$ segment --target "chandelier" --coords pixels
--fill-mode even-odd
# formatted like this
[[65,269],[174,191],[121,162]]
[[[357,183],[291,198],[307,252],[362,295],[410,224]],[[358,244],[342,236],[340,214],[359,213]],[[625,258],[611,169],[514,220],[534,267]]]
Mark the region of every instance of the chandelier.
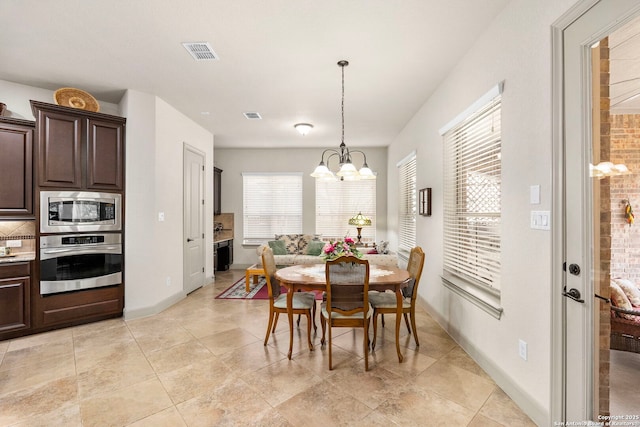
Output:
[[[349,65],[348,61],[342,60],[336,64],[342,69],[342,100],[341,104],[342,132],[341,143],[338,149],[327,149],[323,151],[320,162],[311,175],[311,176],[321,180],[330,181],[339,180],[351,180],[376,179],[374,172],[368,167],[365,153],[359,150],[350,150],[346,145],[344,141],[344,67]],[[359,153],[364,159],[361,169],[357,170],[352,161],[352,154]],[[328,168],[329,160],[335,156],[339,169],[335,174]],[[326,158],[325,164],[325,154],[328,154]]]

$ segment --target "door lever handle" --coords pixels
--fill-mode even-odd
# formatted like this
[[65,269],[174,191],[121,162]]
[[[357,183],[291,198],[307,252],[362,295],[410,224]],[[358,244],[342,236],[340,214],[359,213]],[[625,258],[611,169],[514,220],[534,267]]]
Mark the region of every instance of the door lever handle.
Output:
[[565,291],[561,294],[566,297],[570,298],[580,303],[585,303],[584,299],[581,299],[581,296],[580,291],[575,288],[571,288],[568,292],[566,291]]
[[191,242],[195,240],[194,239],[188,238],[187,237],[187,242]]

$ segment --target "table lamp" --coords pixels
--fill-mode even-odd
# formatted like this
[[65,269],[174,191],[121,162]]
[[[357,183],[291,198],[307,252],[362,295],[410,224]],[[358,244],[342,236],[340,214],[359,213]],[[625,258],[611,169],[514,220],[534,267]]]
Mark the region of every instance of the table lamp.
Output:
[[349,225],[355,225],[357,229],[357,239],[356,245],[362,245],[361,238],[361,231],[364,226],[371,226],[372,222],[370,218],[363,216],[361,212],[356,215],[348,220]]

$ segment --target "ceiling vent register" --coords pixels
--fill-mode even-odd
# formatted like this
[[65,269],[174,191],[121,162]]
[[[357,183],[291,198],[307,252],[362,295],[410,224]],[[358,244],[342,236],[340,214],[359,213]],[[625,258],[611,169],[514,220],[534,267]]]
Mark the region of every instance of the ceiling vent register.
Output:
[[213,50],[208,42],[190,42],[188,43],[181,43],[185,48],[196,61],[205,61],[218,60],[219,58]]

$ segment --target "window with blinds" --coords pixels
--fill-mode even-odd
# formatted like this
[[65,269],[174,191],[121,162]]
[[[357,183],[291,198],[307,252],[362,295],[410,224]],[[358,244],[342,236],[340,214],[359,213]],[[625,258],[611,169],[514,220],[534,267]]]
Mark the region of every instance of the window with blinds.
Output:
[[488,103],[444,134],[444,271],[498,294],[500,289],[501,221],[501,97],[497,96]]
[[302,173],[243,173],[243,244],[259,244],[269,240],[273,240],[275,234],[295,234],[302,233],[302,191],[303,177]]
[[398,251],[407,255],[416,244],[416,216],[417,212],[416,165],[416,153],[414,152],[398,163],[399,181],[399,234]]
[[320,234],[323,240],[332,239],[341,239],[348,235],[355,239],[357,235],[356,226],[348,225],[349,219],[360,213],[364,216],[371,219],[373,225],[362,227],[362,243],[374,244],[376,237],[376,180],[342,181],[328,181],[316,180],[316,234]]

